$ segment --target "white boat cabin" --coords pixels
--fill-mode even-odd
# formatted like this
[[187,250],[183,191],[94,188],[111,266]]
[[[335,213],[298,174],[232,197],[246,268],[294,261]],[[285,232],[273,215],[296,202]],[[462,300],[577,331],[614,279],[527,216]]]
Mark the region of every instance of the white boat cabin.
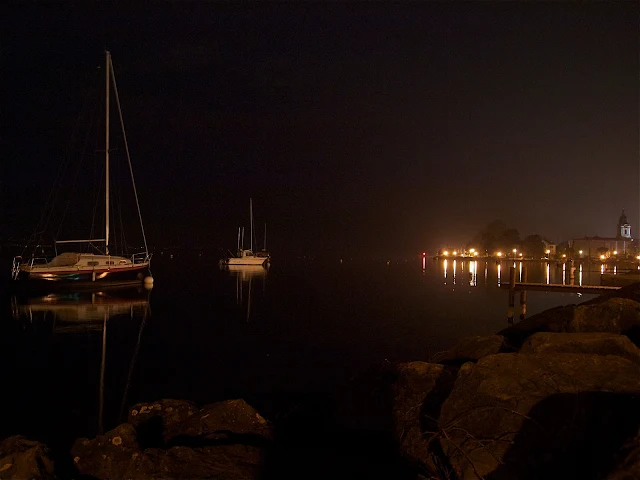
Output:
[[48,263],[39,265],[32,265],[35,267],[45,268],[58,267],[81,267],[110,268],[120,266],[129,266],[133,264],[132,260],[121,256],[103,255],[70,252],[63,253],[55,257]]

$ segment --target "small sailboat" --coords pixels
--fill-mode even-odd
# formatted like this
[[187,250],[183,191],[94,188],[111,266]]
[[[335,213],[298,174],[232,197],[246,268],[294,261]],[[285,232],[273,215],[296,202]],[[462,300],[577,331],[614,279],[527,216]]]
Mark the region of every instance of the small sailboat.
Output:
[[220,264],[232,266],[245,265],[264,266],[270,262],[270,257],[268,254],[264,255],[255,254],[253,249],[254,241],[253,224],[254,226],[253,218],[252,199],[250,199],[250,223],[251,227],[250,236],[250,245],[249,249],[244,249],[244,228],[238,228],[237,247],[237,252],[235,257],[229,257],[222,260]]
[[[75,240],[55,240],[55,258],[37,258],[35,252],[30,258],[14,257],[11,276],[14,285],[32,288],[68,287],[74,288],[99,287],[106,285],[124,285],[142,283],[150,284],[154,281],[150,273],[150,264],[151,256],[148,250],[129,153],[123,122],[110,53],[106,51],[105,133],[104,202],[105,215],[104,238],[94,238]],[[126,154],[144,245],[144,251],[129,256],[115,255],[110,250],[110,227],[109,128],[109,97],[112,84],[119,115]],[[67,252],[58,254],[58,246],[65,244],[85,244],[94,249],[94,253],[80,252]]]

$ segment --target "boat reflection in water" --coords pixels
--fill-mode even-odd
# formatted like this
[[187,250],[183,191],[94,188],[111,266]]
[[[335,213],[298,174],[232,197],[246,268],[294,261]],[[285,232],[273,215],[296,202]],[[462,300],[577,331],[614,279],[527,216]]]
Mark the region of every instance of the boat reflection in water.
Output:
[[[128,364],[128,371],[118,418],[122,418],[145,323],[150,316],[150,303],[151,287],[134,287],[128,286],[101,291],[52,293],[39,296],[15,296],[11,298],[12,310],[14,319],[36,326],[44,326],[51,329],[52,338],[67,339],[64,344],[72,344],[81,338],[93,338],[97,335],[101,335],[101,352],[96,351],[95,356],[100,355],[100,368],[98,418],[98,433],[103,433],[105,371],[108,333],[107,325],[116,320],[113,331],[114,343],[117,347],[116,355],[131,355]],[[137,339],[134,350],[131,354],[122,351],[123,343],[122,336],[137,335]]]
[[101,324],[113,316],[129,315],[133,318],[144,314],[149,306],[150,289],[126,287],[101,291],[73,292],[60,292],[36,296],[25,295],[12,297],[12,310],[14,319],[26,319],[30,321],[45,321],[52,319],[56,333],[62,333],[62,330],[73,330],[74,324],[82,329],[93,328],[101,329]]
[[249,321],[252,303],[252,294],[255,282],[260,282],[263,294],[266,286],[266,278],[268,271],[268,263],[264,266],[260,265],[227,265],[222,268],[228,271],[230,275],[236,279],[236,303],[243,306],[246,298],[246,320]]

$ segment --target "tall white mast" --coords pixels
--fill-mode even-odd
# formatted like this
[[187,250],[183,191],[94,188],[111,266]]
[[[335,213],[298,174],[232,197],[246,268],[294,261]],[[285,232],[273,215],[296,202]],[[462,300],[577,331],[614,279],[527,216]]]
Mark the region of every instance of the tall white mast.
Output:
[[250,223],[251,233],[250,246],[250,250],[253,251],[253,223],[252,204],[252,200],[250,197]]
[[106,51],[106,105],[105,148],[105,253],[109,255],[109,95],[110,73],[110,52]]

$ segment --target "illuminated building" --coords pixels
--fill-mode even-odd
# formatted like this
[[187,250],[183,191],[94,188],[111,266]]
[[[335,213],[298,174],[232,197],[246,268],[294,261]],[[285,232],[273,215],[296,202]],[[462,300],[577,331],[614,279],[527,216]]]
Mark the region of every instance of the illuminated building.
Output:
[[635,240],[631,236],[631,227],[623,209],[621,216],[618,220],[615,237],[602,237],[598,236],[577,238],[570,241],[569,245],[573,248],[574,252],[583,251],[585,256],[593,258],[601,258],[601,254],[606,257],[625,256],[631,254],[635,254],[637,247]]

